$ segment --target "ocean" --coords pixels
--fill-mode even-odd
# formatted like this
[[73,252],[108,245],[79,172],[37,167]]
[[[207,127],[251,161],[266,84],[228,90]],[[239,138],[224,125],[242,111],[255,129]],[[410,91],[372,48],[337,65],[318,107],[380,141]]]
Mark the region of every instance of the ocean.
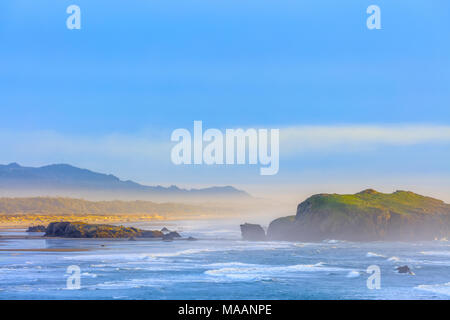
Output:
[[[184,237],[191,236],[200,239],[196,241],[147,241],[71,239],[0,239],[0,249],[9,251],[0,251],[0,299],[264,299],[450,299],[450,242],[439,241],[408,243],[394,242],[378,242],[360,243],[331,240],[315,243],[291,242],[249,242],[240,240],[239,224],[235,222],[198,220],[149,223],[132,223],[126,224],[149,229],[160,229],[165,226],[172,230],[179,230]],[[376,265],[380,269],[380,289],[369,289],[367,281],[371,274],[367,273],[367,267]],[[72,289],[66,285],[72,274],[68,272],[70,266],[76,266],[80,272],[79,289]],[[62,252],[20,251],[20,249],[37,249],[89,249],[88,251]],[[1,237],[13,235],[41,235],[18,230],[0,230]],[[408,264],[415,275],[399,274],[394,268]]]

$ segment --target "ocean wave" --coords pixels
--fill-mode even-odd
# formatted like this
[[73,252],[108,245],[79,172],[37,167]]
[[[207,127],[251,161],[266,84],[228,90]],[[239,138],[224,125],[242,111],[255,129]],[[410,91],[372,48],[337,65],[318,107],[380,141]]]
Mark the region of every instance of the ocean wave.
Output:
[[372,252],[367,252],[366,257],[375,257],[382,258],[386,258],[386,256],[384,255]]
[[396,262],[398,262],[402,260],[398,257],[394,256],[391,257],[386,260]]
[[427,285],[420,285],[415,287],[415,289],[423,290],[426,291],[438,294],[441,294],[450,296],[450,282],[448,282],[443,284]]
[[146,287],[158,287],[160,286],[156,285],[152,279],[130,279],[132,280],[118,281],[110,281],[96,284],[96,285],[89,286],[85,286],[86,289],[95,290],[103,289],[106,290],[129,289],[134,289]]
[[172,257],[186,255],[191,255],[208,252],[222,251],[219,249],[220,250],[205,248],[201,249],[188,249],[180,251],[173,252],[159,253],[147,254],[144,256],[151,258],[168,257]]
[[346,276],[348,278],[355,278],[360,276],[360,272],[355,270],[353,270],[349,272]]
[[419,253],[425,255],[437,256],[441,256],[450,257],[450,251],[423,251]]
[[305,243],[294,243],[293,245],[296,247],[305,247]]
[[63,259],[66,260],[89,261],[94,261],[104,263],[111,261],[125,261],[123,260],[130,261],[141,260],[146,258],[146,254],[134,253],[112,253],[110,254],[96,254],[76,255],[64,256]]
[[231,261],[233,262],[215,263],[205,265],[205,267],[219,268],[236,267],[257,267],[261,265],[255,264],[250,264],[238,262],[235,262]]
[[346,242],[342,240],[328,239],[326,240],[321,241],[324,243],[331,244],[336,244]]
[[270,280],[274,277],[286,276],[286,273],[293,273],[326,272],[347,271],[347,269],[325,266],[323,262],[320,262],[315,264],[303,264],[283,266],[263,265],[244,264],[238,263],[233,263],[232,265],[221,268],[208,270],[204,272],[207,275],[217,277],[221,277],[246,280],[259,279],[259,280],[264,279]]
[[97,274],[89,273],[90,272],[88,272],[81,273],[81,276],[89,277],[94,278],[98,277],[97,276]]

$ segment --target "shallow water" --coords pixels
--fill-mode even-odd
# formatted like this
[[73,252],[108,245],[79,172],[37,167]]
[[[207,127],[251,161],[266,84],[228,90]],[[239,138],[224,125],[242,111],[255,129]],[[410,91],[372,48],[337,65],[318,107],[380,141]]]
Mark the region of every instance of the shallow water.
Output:
[[[0,249],[47,248],[91,248],[86,252],[0,252],[0,299],[450,299],[450,243],[443,241],[408,243],[386,242],[358,243],[335,241],[326,241],[318,243],[264,242],[241,242],[237,223],[218,223],[219,227],[212,227],[209,221],[190,221],[156,225],[140,223],[136,226],[159,230],[163,225],[182,232],[183,236],[193,236],[202,240],[164,242],[160,241],[92,240],[63,240],[59,239],[43,240],[27,240],[17,239],[0,241]],[[376,265],[381,268],[381,290],[371,290],[367,288],[367,266]],[[81,289],[71,291],[65,286],[68,277],[67,268],[72,265],[80,266],[81,272]],[[416,275],[397,274],[394,267],[407,264]],[[4,236],[20,233],[0,232]]]

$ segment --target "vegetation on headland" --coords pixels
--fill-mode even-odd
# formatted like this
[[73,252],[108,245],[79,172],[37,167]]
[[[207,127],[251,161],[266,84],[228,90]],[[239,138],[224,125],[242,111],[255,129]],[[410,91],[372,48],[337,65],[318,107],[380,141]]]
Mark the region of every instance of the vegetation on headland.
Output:
[[121,214],[105,215],[77,214],[57,215],[59,214],[0,214],[0,226],[5,227],[15,227],[41,225],[46,225],[52,222],[58,221],[77,222],[100,224],[111,224],[129,222],[137,222],[161,220],[166,220],[166,218],[158,215],[140,214]]
[[81,222],[99,224],[148,221],[156,220],[185,219],[208,217],[215,215],[228,214],[237,214],[236,208],[210,203],[200,204],[168,203],[157,203],[149,201],[91,201],[69,198],[33,197],[31,198],[0,198],[0,226],[6,227],[17,226],[25,226],[41,224],[46,224],[56,221]]
[[201,211],[205,211],[205,208],[198,205],[174,203],[157,203],[150,201],[88,201],[83,199],[43,197],[32,197],[30,198],[0,198],[0,214],[55,214],[59,215],[70,214],[88,214],[93,215],[116,214],[159,214],[157,215],[180,213],[195,213]]
[[268,239],[311,241],[327,239],[354,240],[431,240],[450,236],[450,205],[440,200],[423,196],[407,191],[399,191],[389,194],[382,193],[369,189],[358,193],[349,195],[329,194],[318,194],[310,197],[298,205],[296,215],[277,219],[271,222],[268,231]]

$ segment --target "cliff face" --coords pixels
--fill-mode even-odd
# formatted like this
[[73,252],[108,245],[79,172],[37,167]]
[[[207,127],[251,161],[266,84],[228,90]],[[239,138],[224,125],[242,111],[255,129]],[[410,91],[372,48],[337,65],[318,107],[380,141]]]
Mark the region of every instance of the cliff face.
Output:
[[439,200],[406,191],[397,191],[391,194],[380,193],[369,189],[353,195],[321,194],[314,195],[298,205],[296,215],[277,219],[271,222],[268,229],[268,238],[272,240],[319,241],[326,239],[333,239],[355,241],[394,240],[404,241],[425,240],[431,240],[450,236],[450,206]]

